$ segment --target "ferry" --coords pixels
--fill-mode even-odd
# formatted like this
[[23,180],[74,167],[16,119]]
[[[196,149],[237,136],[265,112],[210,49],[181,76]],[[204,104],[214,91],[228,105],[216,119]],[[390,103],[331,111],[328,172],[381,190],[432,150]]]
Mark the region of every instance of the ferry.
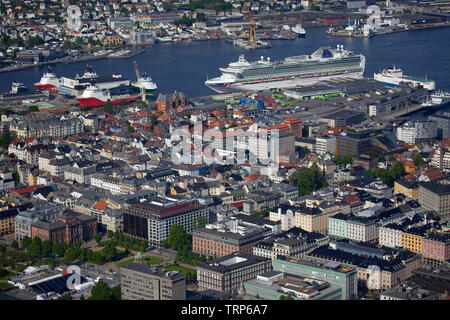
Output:
[[90,108],[101,107],[105,105],[109,102],[115,104],[122,102],[133,102],[137,100],[138,96],[130,92],[118,92],[114,93],[107,89],[102,89],[95,85],[89,85],[83,92],[83,94],[77,98],[81,108]]
[[412,77],[404,75],[402,69],[394,67],[392,68],[385,69],[380,73],[374,73],[374,80],[379,81],[389,86],[398,86],[402,82],[413,84],[415,86],[421,85],[425,88],[430,91],[435,90],[435,81],[431,80]]

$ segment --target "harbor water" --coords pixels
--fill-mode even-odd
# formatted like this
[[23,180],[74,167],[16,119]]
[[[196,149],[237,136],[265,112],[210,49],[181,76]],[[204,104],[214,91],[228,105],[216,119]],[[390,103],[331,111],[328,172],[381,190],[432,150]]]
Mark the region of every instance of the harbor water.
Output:
[[[146,52],[133,58],[119,59],[105,59],[92,61],[93,69],[100,75],[121,74],[131,80],[136,78],[133,66],[133,60],[137,61],[140,71],[149,73],[158,86],[158,92],[168,93],[178,90],[190,96],[213,95],[213,91],[204,85],[205,79],[220,75],[219,67],[227,66],[231,62],[237,60],[240,54],[245,54],[246,59],[250,61],[260,59],[261,56],[270,57],[272,61],[279,60],[285,57],[312,53],[321,46],[328,46],[335,47],[338,43],[357,53],[363,53],[366,57],[365,77],[372,77],[373,73],[394,65],[403,69],[406,75],[429,78],[436,81],[436,88],[450,91],[450,27],[444,27],[381,35],[369,39],[355,38],[332,37],[326,33],[327,28],[308,28],[306,37],[293,40],[281,40],[271,41],[272,48],[249,51],[234,46],[222,40],[204,41],[189,41],[177,43],[162,43],[145,47]],[[48,67],[36,67],[12,72],[0,73],[0,93],[9,91],[13,80],[21,81],[28,87],[32,87],[33,83],[38,82]],[[87,62],[68,64],[53,64],[53,69],[57,76],[83,74]]]

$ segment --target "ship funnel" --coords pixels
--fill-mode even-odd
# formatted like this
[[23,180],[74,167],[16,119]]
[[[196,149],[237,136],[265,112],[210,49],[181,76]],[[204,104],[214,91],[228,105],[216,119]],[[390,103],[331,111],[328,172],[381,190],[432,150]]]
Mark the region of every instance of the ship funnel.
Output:
[[263,55],[262,57],[261,55],[261,61],[265,60],[264,59]]

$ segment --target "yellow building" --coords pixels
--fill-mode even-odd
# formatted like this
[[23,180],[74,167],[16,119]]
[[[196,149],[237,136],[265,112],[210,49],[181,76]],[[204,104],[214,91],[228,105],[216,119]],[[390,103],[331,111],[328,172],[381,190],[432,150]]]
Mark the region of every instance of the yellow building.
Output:
[[401,237],[401,246],[405,249],[407,249],[415,253],[422,254],[423,238],[423,236],[410,233],[402,232]]
[[406,196],[407,197],[414,199],[418,199],[419,197],[419,186],[417,182],[415,181],[411,181],[403,178],[394,182],[394,192],[397,194],[402,194]]
[[313,232],[328,233],[328,218],[337,214],[340,212],[339,206],[335,205],[327,205],[323,204],[319,207],[304,208],[304,210],[299,211],[295,212],[295,226],[309,232]]

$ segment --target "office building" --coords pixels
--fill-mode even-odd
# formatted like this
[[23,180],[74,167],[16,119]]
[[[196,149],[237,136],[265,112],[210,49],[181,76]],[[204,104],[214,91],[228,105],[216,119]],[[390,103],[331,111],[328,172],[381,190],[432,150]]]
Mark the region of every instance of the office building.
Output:
[[177,271],[167,271],[154,267],[139,263],[132,263],[128,265],[120,268],[120,275],[121,297],[122,300],[186,300],[186,281],[185,277]]
[[123,221],[125,234],[134,237],[144,240],[147,240],[150,244],[158,246],[168,237],[171,226],[175,224],[181,225],[187,233],[191,233],[198,220],[199,217],[209,218],[209,209],[206,205],[200,204],[198,200],[190,198],[172,196],[168,197],[157,196],[157,197],[150,199],[145,202],[133,204],[131,207],[124,209]]
[[200,291],[207,290],[214,290],[224,292],[230,294],[236,294],[240,288],[242,283],[256,278],[259,275],[272,270],[272,261],[268,258],[256,256],[249,254],[237,252],[197,266],[197,278],[199,289]]
[[351,300],[357,298],[358,289],[357,270],[354,268],[346,267],[337,262],[319,263],[307,261],[302,259],[287,257],[288,258],[273,259],[273,270],[298,276],[314,278],[320,280],[325,281],[338,288],[341,290],[341,300]]

